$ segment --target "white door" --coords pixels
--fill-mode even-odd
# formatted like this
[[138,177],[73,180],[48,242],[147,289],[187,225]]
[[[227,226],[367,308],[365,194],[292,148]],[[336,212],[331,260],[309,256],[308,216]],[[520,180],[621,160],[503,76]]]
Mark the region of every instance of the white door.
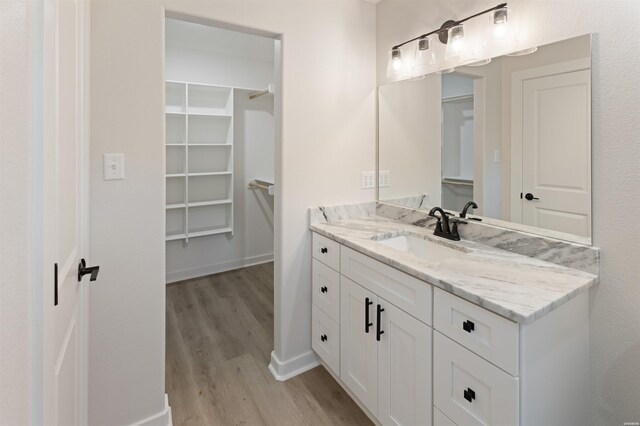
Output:
[[522,114],[521,121],[522,157],[521,161],[522,187],[513,190],[522,194],[512,194],[520,204],[521,220],[524,224],[586,237],[590,237],[591,227],[591,104],[590,69],[585,69],[522,80]]
[[430,327],[380,298],[379,303],[384,310],[381,315],[381,330],[384,332],[378,345],[378,418],[383,425],[431,425],[432,404],[431,391],[431,374],[432,332]]
[[78,281],[78,266],[87,249],[86,191],[88,183],[87,164],[87,127],[86,52],[87,12],[85,2],[78,0],[44,1],[43,88],[43,276],[43,401],[42,422],[47,425],[75,425],[86,424],[84,357],[86,353],[83,320],[83,286],[87,285],[88,277],[84,277],[85,284]]
[[377,415],[377,371],[378,355],[376,337],[376,314],[377,296],[345,277],[341,277],[341,312],[340,337],[341,341],[340,354],[340,377],[345,384],[373,415]]

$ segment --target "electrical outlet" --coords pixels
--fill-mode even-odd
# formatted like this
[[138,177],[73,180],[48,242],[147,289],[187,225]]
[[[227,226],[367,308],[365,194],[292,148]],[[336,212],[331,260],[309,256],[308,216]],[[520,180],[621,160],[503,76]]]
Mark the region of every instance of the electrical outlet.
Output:
[[371,171],[365,171],[361,172],[361,188],[364,189],[371,189],[375,188],[375,172]]
[[380,188],[389,187],[390,185],[389,175],[389,171],[387,170],[380,170],[379,173],[379,186]]

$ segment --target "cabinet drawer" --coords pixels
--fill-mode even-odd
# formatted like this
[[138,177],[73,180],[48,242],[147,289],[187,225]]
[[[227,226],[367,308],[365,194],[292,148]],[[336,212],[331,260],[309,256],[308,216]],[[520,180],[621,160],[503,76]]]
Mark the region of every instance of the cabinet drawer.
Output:
[[434,421],[433,422],[433,426],[457,426],[454,422],[443,414],[440,410],[435,407],[434,408],[433,413],[434,413],[433,417]]
[[312,348],[323,360],[330,369],[338,376],[340,375],[340,356],[339,352],[340,344],[339,325],[329,318],[324,312],[314,305],[312,308]]
[[312,272],[313,304],[320,308],[325,313],[334,321],[339,324],[340,302],[340,274],[322,263],[316,259],[313,259],[312,266]]
[[434,328],[479,355],[506,371],[515,377],[519,375],[519,331],[518,324],[497,315],[440,289],[434,289]]
[[363,286],[426,324],[431,325],[432,321],[432,286],[411,276],[360,253],[346,247],[342,247],[341,256],[341,273],[355,282]]
[[312,249],[313,257],[337,271],[340,271],[340,244],[330,239],[316,233],[312,233]]
[[510,425],[517,426],[519,422],[519,394],[518,379],[511,376],[482,358],[461,346],[438,332],[434,332],[434,405],[445,415],[458,425]]

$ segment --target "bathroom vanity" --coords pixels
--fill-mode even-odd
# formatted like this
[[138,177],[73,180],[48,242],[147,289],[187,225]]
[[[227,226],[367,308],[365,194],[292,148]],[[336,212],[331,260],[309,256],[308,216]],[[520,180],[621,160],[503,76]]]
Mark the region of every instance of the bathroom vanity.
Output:
[[[465,238],[496,230],[487,225],[471,224],[464,231],[462,241],[453,242],[433,237],[433,222],[423,212],[375,203],[363,205],[311,209],[312,250],[312,347],[325,366],[374,421],[386,425],[553,425],[586,424],[588,412],[589,365],[588,352],[588,289],[597,282],[598,249],[510,231],[503,238],[518,242],[514,247],[538,245],[533,258]],[[559,264],[541,260],[545,255],[542,246],[555,250],[553,257]]]

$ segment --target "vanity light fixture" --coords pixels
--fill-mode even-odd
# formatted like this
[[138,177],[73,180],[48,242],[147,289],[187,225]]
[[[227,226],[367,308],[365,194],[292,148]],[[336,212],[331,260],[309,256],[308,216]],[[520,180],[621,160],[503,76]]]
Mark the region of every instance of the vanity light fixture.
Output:
[[[493,46],[499,46],[500,51],[509,51],[516,46],[517,42],[513,26],[510,20],[510,13],[505,2],[460,20],[448,20],[439,28],[399,44],[392,47],[387,72],[387,77],[404,78],[424,74],[438,67],[438,62],[429,36],[437,35],[440,42],[447,45],[443,60],[450,65],[463,65],[478,66],[488,64],[492,59],[478,59],[485,55],[480,54],[489,43]],[[490,33],[479,47],[475,49],[465,31],[464,22],[474,18],[491,12]],[[402,47],[414,43],[414,54],[409,58],[402,59],[410,52],[401,52]],[[537,48],[533,48],[510,53],[511,57],[535,52]],[[450,66],[438,73],[452,72],[454,68]]]
[[516,47],[516,38],[514,30],[509,18],[509,10],[506,6],[492,11],[492,17],[487,38],[493,44],[500,47],[500,50],[510,52]]
[[413,66],[412,75],[422,75],[426,74],[434,69],[437,62],[434,50],[431,46],[431,36],[426,36],[417,40],[416,45],[415,56]]

